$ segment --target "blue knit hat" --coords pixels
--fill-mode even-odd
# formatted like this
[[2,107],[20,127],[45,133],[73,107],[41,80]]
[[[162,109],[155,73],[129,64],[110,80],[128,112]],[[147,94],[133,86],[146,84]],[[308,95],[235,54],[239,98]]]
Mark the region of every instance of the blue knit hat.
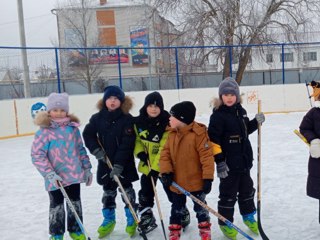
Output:
[[117,97],[120,101],[122,103],[123,103],[125,98],[125,94],[120,87],[119,87],[115,85],[110,85],[112,86],[107,86],[104,90],[103,102],[105,102],[109,97],[113,96]]

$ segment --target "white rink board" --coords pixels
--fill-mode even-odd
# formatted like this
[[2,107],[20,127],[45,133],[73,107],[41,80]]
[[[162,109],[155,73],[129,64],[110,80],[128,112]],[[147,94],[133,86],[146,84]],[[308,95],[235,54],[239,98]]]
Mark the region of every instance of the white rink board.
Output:
[[[283,112],[306,111],[310,108],[310,104],[307,91],[305,84],[289,84],[285,85],[246,86],[240,87],[242,96],[242,103],[244,107],[249,113],[253,113],[257,112],[257,100],[261,99],[261,108],[263,112]],[[17,116],[15,115],[14,104],[14,100],[6,100],[0,101],[1,114],[0,121],[0,137],[4,137],[17,135],[17,131],[21,135],[35,132],[37,128],[33,123],[31,115],[31,106],[37,102],[42,102],[46,104],[48,98],[31,98],[27,99],[16,99]],[[218,88],[199,88],[195,89],[167,90],[158,91],[162,94],[164,101],[165,109],[170,110],[171,106],[178,102],[188,100],[193,101],[197,109],[197,115],[207,114],[211,114],[211,110],[210,103],[214,97],[218,97]],[[93,113],[97,112],[96,103],[104,95],[100,92],[99,94],[83,95],[71,95],[69,99],[70,105],[70,112],[79,117],[82,124],[86,124]],[[139,114],[139,110],[143,105],[145,96],[152,91],[145,91],[141,92],[131,92],[125,93],[133,99],[134,105],[131,114],[135,116]]]

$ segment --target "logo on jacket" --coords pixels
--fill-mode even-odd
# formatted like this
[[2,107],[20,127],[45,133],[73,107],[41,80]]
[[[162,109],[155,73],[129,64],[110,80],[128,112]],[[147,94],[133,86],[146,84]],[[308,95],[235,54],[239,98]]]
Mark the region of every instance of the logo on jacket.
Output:
[[149,134],[148,130],[144,130],[144,131],[139,132],[139,136],[146,139]]
[[152,140],[153,141],[158,142],[159,140],[159,136],[157,135],[155,135]]

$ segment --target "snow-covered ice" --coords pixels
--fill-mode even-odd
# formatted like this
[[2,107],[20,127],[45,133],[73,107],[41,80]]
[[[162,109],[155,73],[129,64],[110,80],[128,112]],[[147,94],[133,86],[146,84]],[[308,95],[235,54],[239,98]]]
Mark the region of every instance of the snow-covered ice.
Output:
[[[318,220],[319,212],[319,201],[306,196],[305,190],[307,174],[308,148],[293,132],[299,125],[305,113],[276,114],[270,114],[266,116],[266,121],[262,127],[262,149],[261,153],[262,173],[262,191],[261,195],[262,211],[262,222],[263,228],[269,239],[276,240],[284,239],[297,240],[307,240],[320,239],[320,226]],[[0,232],[2,240],[23,239],[48,239],[48,212],[49,204],[48,195],[44,188],[43,179],[32,164],[30,156],[30,149],[33,137],[32,136],[4,140],[0,140],[0,150],[1,154],[0,161]],[[84,215],[84,225],[92,239],[98,239],[96,231],[102,220],[101,209],[102,188],[95,181],[89,188],[82,184],[82,200]],[[118,206],[116,212],[117,223],[114,233],[107,239],[122,240],[128,238],[124,232],[125,224],[125,216],[121,199],[119,194],[117,200]],[[181,240],[199,239],[195,215],[192,209],[193,203],[188,199],[188,206],[191,211],[191,224],[181,236]],[[167,229],[170,210],[170,205],[160,183],[157,188],[167,233]],[[208,204],[212,209],[217,209],[219,179],[215,178],[212,192],[207,197]],[[154,206],[154,211],[159,227],[147,236],[149,240],[164,239],[159,217],[156,206]],[[216,216],[211,215],[213,240],[221,240],[225,239],[218,228]],[[249,232],[242,222],[238,209],[236,207],[234,224],[256,239],[261,239]],[[250,138],[254,152],[254,156],[257,156],[257,135],[255,131]],[[196,117],[198,121],[208,124],[209,114]],[[256,171],[257,163],[255,159],[252,175],[256,182],[257,176]],[[94,172],[96,169],[96,160],[91,156]],[[137,193],[139,189],[139,181],[134,184]],[[245,239],[239,233],[237,239]],[[64,239],[70,239],[66,233]],[[132,239],[141,239],[138,235]]]

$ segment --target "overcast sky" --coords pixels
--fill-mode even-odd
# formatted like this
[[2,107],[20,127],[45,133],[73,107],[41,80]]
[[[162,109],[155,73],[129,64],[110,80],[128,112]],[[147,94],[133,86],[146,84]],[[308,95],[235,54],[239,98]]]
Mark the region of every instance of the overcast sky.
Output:
[[[55,8],[56,0],[23,0],[23,9],[24,13],[25,25],[26,42],[27,46],[51,47],[53,46],[52,42],[57,42],[58,39],[57,34],[57,27],[56,16],[51,13],[51,9]],[[20,46],[19,29],[18,15],[17,4],[17,0],[0,0],[1,5],[0,24],[0,31],[1,35],[0,42],[0,46]]]

